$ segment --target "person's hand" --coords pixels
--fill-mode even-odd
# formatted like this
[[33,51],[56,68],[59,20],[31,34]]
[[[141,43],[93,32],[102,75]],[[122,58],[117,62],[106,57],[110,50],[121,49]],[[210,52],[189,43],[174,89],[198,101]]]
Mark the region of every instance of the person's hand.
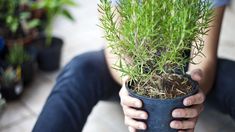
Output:
[[130,132],[135,132],[137,128],[143,130],[147,128],[146,124],[145,123],[134,120],[135,119],[147,119],[148,116],[146,112],[144,111],[137,110],[134,108],[141,108],[142,106],[142,102],[138,99],[134,98],[130,96],[129,96],[128,92],[125,87],[124,85],[120,90],[119,95],[121,99],[121,104],[124,112],[125,118],[125,124],[127,125]]
[[[198,94],[196,94],[187,98],[183,102],[185,106],[189,107],[190,108],[178,109],[177,109],[172,112],[172,116],[176,118],[187,118],[189,119],[185,121],[181,121],[175,120],[173,121],[169,124],[172,128],[177,129],[193,132],[199,115],[202,112],[203,108],[203,103],[205,100],[205,96],[201,89]],[[142,122],[134,120],[135,119],[147,119],[148,115],[145,111],[136,110],[135,108],[137,108],[137,109],[142,107],[142,102],[138,99],[129,96],[128,92],[124,86],[120,89],[119,95],[121,99],[121,105],[122,105],[125,117],[125,124],[127,125],[130,132],[135,132],[137,128],[143,130],[147,128],[146,124]],[[191,76],[194,81],[200,82],[203,76],[201,70],[195,70],[191,72]],[[179,131],[182,132],[184,131]]]
[[[200,89],[198,93],[189,97],[184,99],[183,104],[189,108],[180,109],[176,109],[172,112],[172,116],[175,118],[187,118],[187,120],[181,121],[173,120],[170,124],[171,127],[175,129],[180,129],[182,130],[178,132],[184,132],[183,130],[187,131],[188,132],[194,132],[194,129],[196,125],[196,123],[200,114],[203,110],[204,105],[203,104],[205,100],[205,95],[201,89]],[[192,71],[191,74],[192,79],[200,83],[200,82],[202,79],[203,78],[202,71],[198,69]]]

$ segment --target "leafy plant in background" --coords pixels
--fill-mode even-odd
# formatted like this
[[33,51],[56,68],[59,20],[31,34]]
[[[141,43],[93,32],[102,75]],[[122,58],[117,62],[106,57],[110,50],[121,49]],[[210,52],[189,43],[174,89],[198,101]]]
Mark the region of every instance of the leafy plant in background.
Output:
[[27,25],[26,29],[31,29],[39,25],[40,24],[38,19],[30,19],[31,17],[31,12],[29,11],[21,11],[20,9],[20,5],[21,7],[22,3],[27,2],[23,0],[1,0],[0,3],[0,18],[1,22],[3,22],[6,28],[9,29],[12,34],[15,34],[19,28],[25,28],[20,26]]
[[[211,8],[211,4],[209,1],[195,0],[165,0],[160,2],[157,0],[119,0],[116,8],[113,8],[110,0],[100,0],[99,10],[102,14],[101,21],[101,26],[105,32],[105,36],[113,53],[119,57],[119,61],[114,66],[114,68],[122,72],[123,76],[129,76],[130,80],[129,81],[130,85],[138,94],[154,98],[159,98],[163,99],[168,98],[173,98],[190,93],[190,90],[188,78],[184,77],[185,73],[184,68],[189,63],[197,64],[192,60],[197,56],[204,56],[202,50],[204,46],[204,42],[202,38],[208,31],[209,24],[212,20],[213,17]],[[193,49],[190,57],[184,54],[191,51],[191,46]]]
[[72,6],[76,6],[76,3],[72,0],[40,0],[42,1],[33,2],[35,3],[31,6],[35,9],[42,9],[46,11],[46,19],[47,17],[46,23],[46,27],[45,32],[47,37],[47,41],[46,43],[47,47],[50,46],[52,38],[52,25],[54,21],[57,16],[64,16],[64,17],[69,19],[70,20],[74,20],[74,19],[69,11],[66,7]]
[[14,44],[12,48],[11,48],[7,57],[7,60],[11,65],[16,66],[22,65],[23,63],[31,59],[30,55],[27,54],[27,52],[25,52],[24,47],[20,44]]

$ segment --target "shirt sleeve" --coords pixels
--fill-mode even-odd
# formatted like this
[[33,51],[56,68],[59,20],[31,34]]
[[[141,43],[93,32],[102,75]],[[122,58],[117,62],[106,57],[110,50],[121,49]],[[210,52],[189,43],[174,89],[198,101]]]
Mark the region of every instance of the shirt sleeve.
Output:
[[211,0],[213,4],[214,7],[218,7],[228,5],[230,2],[230,0]]

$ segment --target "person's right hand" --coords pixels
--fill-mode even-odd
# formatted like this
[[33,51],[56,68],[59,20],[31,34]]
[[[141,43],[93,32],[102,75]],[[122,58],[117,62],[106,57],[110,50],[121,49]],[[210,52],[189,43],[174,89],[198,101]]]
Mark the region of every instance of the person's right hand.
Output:
[[134,132],[137,130],[135,129],[145,130],[147,127],[145,123],[134,120],[135,119],[142,119],[146,120],[148,117],[147,113],[144,111],[136,110],[136,108],[140,108],[142,107],[142,103],[139,99],[129,96],[128,92],[125,87],[124,85],[120,90],[119,95],[121,99],[121,104],[124,112],[125,118],[125,124],[127,125],[130,132]]

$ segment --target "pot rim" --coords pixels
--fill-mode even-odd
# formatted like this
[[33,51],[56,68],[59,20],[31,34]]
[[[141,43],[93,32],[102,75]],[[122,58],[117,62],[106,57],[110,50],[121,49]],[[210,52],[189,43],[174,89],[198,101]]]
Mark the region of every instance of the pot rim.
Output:
[[180,100],[184,98],[188,97],[197,93],[198,93],[198,92],[200,88],[197,82],[191,79],[191,76],[190,79],[193,84],[193,91],[192,89],[191,93],[187,94],[188,95],[181,96],[174,98],[164,99],[156,98],[152,98],[145,96],[137,94],[132,90],[128,87],[127,83],[129,82],[127,80],[124,84],[125,89],[126,88],[129,93],[130,94],[135,96],[139,98],[140,99],[148,100],[153,101],[169,101]]

